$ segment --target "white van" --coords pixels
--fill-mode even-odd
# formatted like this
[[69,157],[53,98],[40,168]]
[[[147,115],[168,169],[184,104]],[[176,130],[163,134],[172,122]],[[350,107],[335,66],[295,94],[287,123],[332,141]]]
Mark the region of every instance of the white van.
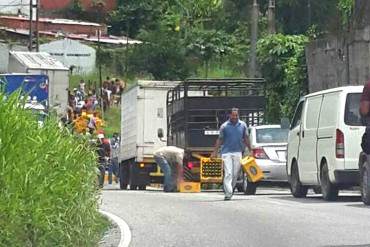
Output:
[[346,87],[336,88],[318,92],[306,96],[299,103],[296,109],[291,125],[288,138],[287,169],[292,194],[296,197],[305,197],[307,193],[308,188],[321,188],[322,195],[325,200],[335,200],[338,195],[338,190],[350,187],[359,184],[359,180],[358,159],[361,152],[361,140],[365,129],[362,125],[359,110],[359,104],[361,96],[363,90],[363,86],[348,86]]

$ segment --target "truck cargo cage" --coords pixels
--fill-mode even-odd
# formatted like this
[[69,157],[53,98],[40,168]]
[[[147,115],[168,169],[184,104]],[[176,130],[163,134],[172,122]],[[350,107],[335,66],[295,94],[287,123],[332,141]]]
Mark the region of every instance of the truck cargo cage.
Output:
[[215,183],[221,183],[223,176],[222,161],[219,159],[200,158],[195,156],[200,155],[204,157],[208,157],[212,151],[216,140],[219,134],[219,128],[228,118],[231,109],[235,107],[239,108],[239,117],[250,126],[263,124],[264,120],[265,104],[265,83],[264,79],[256,78],[244,78],[240,79],[188,79],[167,92],[167,145],[176,146],[184,149],[186,153],[190,153],[184,160],[184,180],[188,182]]
[[249,126],[256,125],[260,125],[264,122],[265,100],[265,86],[264,79],[250,79],[190,79],[185,81],[168,92],[167,97],[167,120],[168,128],[167,137],[168,145],[173,145],[184,148],[202,151],[210,150],[214,143],[218,134],[218,130],[222,124],[227,120],[230,109],[234,107],[239,107],[240,119],[246,122]]

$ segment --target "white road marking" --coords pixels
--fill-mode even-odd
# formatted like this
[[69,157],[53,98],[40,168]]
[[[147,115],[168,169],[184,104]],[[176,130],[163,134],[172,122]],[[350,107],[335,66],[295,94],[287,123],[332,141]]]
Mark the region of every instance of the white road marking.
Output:
[[120,228],[121,238],[118,246],[116,247],[128,247],[130,244],[132,236],[131,233],[130,229],[127,223],[121,218],[115,215],[105,211],[101,210],[99,212],[105,215],[115,222],[119,227]]

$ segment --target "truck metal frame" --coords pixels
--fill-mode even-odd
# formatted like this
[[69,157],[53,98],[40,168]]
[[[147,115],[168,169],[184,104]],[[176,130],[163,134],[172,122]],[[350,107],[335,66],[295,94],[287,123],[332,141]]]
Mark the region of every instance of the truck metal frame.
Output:
[[[218,162],[208,162],[206,166],[201,167],[200,163],[201,157],[209,156],[212,150],[219,133],[219,128],[228,118],[228,114],[233,107],[239,108],[240,119],[244,121],[249,125],[259,125],[264,122],[265,100],[264,79],[252,78],[250,79],[190,79],[185,81],[173,89],[168,91],[167,98],[167,145],[180,147],[185,150],[184,163],[184,180],[188,181],[206,183],[220,183],[220,173],[222,173],[222,165]],[[205,177],[208,179],[200,179]]]

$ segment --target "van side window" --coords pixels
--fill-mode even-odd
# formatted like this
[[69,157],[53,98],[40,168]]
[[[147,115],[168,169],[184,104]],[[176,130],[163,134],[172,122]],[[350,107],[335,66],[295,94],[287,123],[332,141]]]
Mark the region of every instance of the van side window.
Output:
[[303,103],[305,102],[301,101],[298,106],[294,115],[291,125],[291,129],[295,128],[296,126],[300,125],[301,121],[301,117],[303,108]]
[[306,103],[306,108],[304,125],[304,129],[311,130],[309,129],[314,129],[318,128],[320,111],[323,98],[323,95],[318,95],[313,97],[307,98]]
[[319,127],[321,128],[334,127],[336,126],[338,108],[340,96],[339,93],[341,92],[332,92],[334,93],[329,93],[325,94],[323,99],[320,116],[319,123]]
[[351,93],[347,95],[345,110],[345,124],[351,126],[361,126],[363,125],[360,113],[359,112],[359,108],[361,96],[361,93]]

